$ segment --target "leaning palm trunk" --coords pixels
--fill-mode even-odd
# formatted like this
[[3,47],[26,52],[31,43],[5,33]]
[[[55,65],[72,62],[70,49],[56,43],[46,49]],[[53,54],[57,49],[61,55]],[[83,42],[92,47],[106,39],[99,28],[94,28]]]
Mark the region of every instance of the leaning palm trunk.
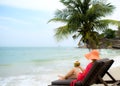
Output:
[[93,40],[89,40],[88,42],[88,46],[89,50],[91,47],[93,49],[97,49],[97,46],[95,41]]

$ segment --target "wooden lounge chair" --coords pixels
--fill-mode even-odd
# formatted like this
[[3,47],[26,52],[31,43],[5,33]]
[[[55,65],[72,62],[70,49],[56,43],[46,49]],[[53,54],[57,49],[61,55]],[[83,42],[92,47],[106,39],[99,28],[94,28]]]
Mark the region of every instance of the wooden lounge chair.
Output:
[[[115,86],[120,86],[120,80],[116,80],[108,71],[111,66],[113,64],[114,60],[106,60],[104,63],[103,67],[101,68],[101,70],[99,71],[99,73],[97,77],[98,78],[98,81],[96,81],[96,83],[101,83],[104,84],[104,86],[108,86],[108,84],[116,84]],[[103,78],[106,73],[110,77],[111,80],[105,80]],[[117,84],[116,84],[117,83]],[[114,86],[114,85],[113,86]]]
[[[106,59],[101,59],[96,61],[93,65],[93,66],[90,71],[84,79],[85,80],[76,82],[75,86],[89,86],[93,84],[105,84],[103,85],[108,86],[108,84],[118,82],[118,80],[115,80],[112,76],[112,74],[111,76],[109,72],[108,74],[108,69],[110,68],[114,61],[112,60],[107,59],[105,58]],[[73,79],[70,79],[66,80],[59,80],[53,81],[52,80],[51,85],[47,85],[50,86],[70,86],[70,84]],[[106,73],[112,80],[110,81],[105,81],[104,82],[103,77]]]

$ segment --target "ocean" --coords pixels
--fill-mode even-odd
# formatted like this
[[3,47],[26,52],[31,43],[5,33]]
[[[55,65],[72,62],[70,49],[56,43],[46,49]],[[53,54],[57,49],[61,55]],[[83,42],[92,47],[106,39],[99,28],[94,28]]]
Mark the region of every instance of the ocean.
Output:
[[[67,71],[73,67],[73,62],[77,60],[78,60],[81,62],[81,66],[85,67],[89,61],[84,57],[84,54],[88,53],[90,51],[87,49],[83,49],[72,47],[0,47],[0,86],[48,86],[51,82],[52,81],[58,79],[58,75],[62,75],[66,74]],[[116,58],[116,57],[120,58],[120,50],[114,49],[101,49],[100,52],[100,57],[103,58]]]

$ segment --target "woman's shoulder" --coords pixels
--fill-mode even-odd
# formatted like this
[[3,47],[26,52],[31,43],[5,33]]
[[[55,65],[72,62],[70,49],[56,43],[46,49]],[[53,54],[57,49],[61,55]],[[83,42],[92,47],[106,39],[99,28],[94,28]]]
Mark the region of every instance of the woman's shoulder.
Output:
[[93,62],[91,62],[87,65],[86,69],[89,68],[91,68],[93,64]]

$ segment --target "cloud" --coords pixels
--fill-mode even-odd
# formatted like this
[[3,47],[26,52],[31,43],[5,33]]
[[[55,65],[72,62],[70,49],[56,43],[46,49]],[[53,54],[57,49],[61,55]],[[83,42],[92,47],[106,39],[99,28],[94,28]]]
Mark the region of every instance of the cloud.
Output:
[[0,16],[0,21],[7,21],[16,23],[23,24],[32,24],[32,23],[24,21],[25,20],[14,19],[16,18],[8,17]]
[[0,5],[4,5],[16,7],[18,8],[22,8],[36,10],[45,10],[52,11],[57,9],[63,7],[61,3],[60,4],[59,0],[0,0]]
[[12,29],[6,26],[0,25],[0,30],[7,30]]

